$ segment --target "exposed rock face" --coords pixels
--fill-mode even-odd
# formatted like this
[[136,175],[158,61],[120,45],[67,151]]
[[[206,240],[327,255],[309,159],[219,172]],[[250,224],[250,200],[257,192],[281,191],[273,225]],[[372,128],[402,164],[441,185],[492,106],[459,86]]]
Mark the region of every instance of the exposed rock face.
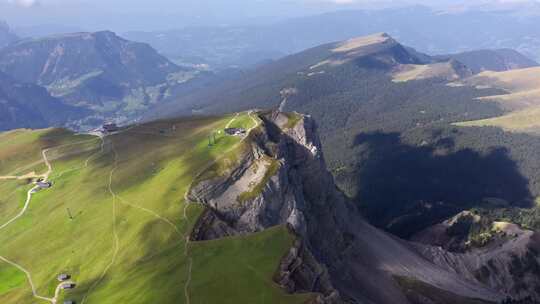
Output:
[[[540,270],[540,235],[535,232],[523,229],[514,224],[505,222],[484,222],[488,220],[468,211],[465,211],[444,222],[433,226],[416,235],[413,239],[427,245],[437,245],[437,247],[421,246],[422,253],[430,260],[471,280],[476,280],[515,299],[523,299],[528,298],[532,301],[540,302],[540,281],[538,277]],[[483,240],[480,244],[471,245],[469,234],[473,227],[481,224],[487,227],[477,235]]]
[[476,215],[469,211],[464,211],[441,223],[432,226],[412,236],[410,239],[415,242],[436,246],[440,246],[446,250],[454,252],[462,252],[471,246],[468,239],[471,232],[475,226],[480,226],[482,220],[480,216]]
[[[208,210],[198,223],[192,235],[193,240],[213,239],[225,236],[257,232],[273,226],[287,224],[298,237],[298,241],[283,260],[275,280],[290,292],[320,292],[319,303],[410,303],[393,276],[412,278],[464,297],[498,301],[503,295],[482,285],[475,277],[463,277],[445,265],[437,265],[420,252],[425,249],[398,239],[369,225],[360,215],[356,209],[335,186],[332,175],[327,170],[318,137],[315,124],[311,118],[305,116],[292,128],[286,128],[286,120],[281,113],[273,113],[262,117],[264,124],[259,130],[253,131],[249,140],[251,147],[238,164],[220,177],[200,183],[191,189],[190,198],[207,206]],[[242,178],[259,160],[270,157],[279,163],[279,168],[268,180],[260,192],[247,201],[240,202],[233,197],[253,189],[241,182]]]

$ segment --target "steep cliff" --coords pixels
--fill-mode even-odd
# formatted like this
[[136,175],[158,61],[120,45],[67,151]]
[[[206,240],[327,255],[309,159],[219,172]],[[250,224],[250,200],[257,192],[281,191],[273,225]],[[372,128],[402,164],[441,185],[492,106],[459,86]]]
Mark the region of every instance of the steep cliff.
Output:
[[431,248],[402,241],[369,225],[356,209],[336,187],[326,165],[314,121],[308,116],[274,112],[261,114],[263,125],[249,133],[240,157],[234,161],[228,159],[226,164],[216,164],[221,170],[206,180],[202,179],[191,188],[189,198],[208,207],[199,221],[190,237],[194,241],[221,238],[227,236],[257,232],[273,226],[286,224],[297,237],[297,243],[283,259],[274,280],[291,292],[320,292],[319,303],[414,303],[414,299],[406,292],[397,278],[403,278],[424,284],[454,299],[482,299],[475,303],[492,303],[504,298],[503,294],[487,287],[473,276],[463,276],[447,265],[434,264],[431,256],[422,253]]

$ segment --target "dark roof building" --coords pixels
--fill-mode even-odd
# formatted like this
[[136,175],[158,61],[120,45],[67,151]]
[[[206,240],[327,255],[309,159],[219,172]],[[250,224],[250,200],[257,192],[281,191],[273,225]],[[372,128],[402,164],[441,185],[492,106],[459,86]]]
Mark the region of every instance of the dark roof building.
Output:
[[70,289],[72,289],[76,287],[77,286],[73,283],[66,283],[64,284],[63,284],[61,288],[65,290]]
[[68,274],[60,274],[60,276],[59,274],[57,278],[58,280],[59,281],[65,281],[69,279],[70,279],[70,275]]
[[227,128],[224,130],[226,134],[234,136],[238,136],[246,134],[246,129],[242,128]]
[[49,182],[39,181],[35,184],[40,188],[43,189],[47,189],[51,187],[52,187],[52,183]]
[[102,128],[103,128],[103,131],[108,132],[115,132],[119,130],[118,126],[114,123],[106,123],[108,124],[104,124]]
[[76,302],[72,300],[67,300],[62,303],[66,304],[76,304]]

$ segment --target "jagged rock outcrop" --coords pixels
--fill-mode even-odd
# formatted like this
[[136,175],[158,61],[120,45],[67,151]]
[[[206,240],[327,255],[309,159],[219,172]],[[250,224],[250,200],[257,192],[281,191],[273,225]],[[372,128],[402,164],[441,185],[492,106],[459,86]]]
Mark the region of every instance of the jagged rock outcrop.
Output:
[[[386,303],[390,304],[411,303],[395,278],[400,277],[410,278],[462,297],[480,299],[495,302],[503,298],[503,294],[486,287],[474,277],[464,277],[446,265],[438,265],[421,253],[424,248],[398,239],[369,225],[361,216],[357,208],[336,188],[332,176],[327,169],[314,121],[308,116],[302,117],[294,126],[290,126],[285,115],[278,112],[262,115],[263,125],[251,133],[246,141],[249,147],[235,165],[221,175],[199,183],[192,187],[189,197],[208,207],[206,212],[199,220],[191,236],[193,240],[213,239],[231,235],[244,234],[260,231],[273,226],[286,224],[298,238],[296,244],[283,259],[275,278],[278,283],[290,292],[320,292],[318,303]],[[247,175],[253,181],[246,184]]]
[[540,235],[536,232],[524,229],[515,224],[504,222],[493,222],[469,211],[465,211],[450,219],[427,229],[416,235],[413,239],[424,244],[437,246],[419,246],[422,253],[430,260],[471,280],[476,280],[494,289],[500,291],[509,297],[516,300],[528,298],[531,303],[540,303],[540,281],[538,277],[540,270]]

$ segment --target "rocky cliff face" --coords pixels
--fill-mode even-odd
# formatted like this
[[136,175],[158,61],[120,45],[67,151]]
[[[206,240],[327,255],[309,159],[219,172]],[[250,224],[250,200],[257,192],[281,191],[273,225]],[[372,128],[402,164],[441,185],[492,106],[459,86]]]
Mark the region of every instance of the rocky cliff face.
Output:
[[297,237],[297,242],[282,262],[275,280],[290,292],[316,292],[320,294],[317,302],[323,303],[416,303],[403,290],[396,278],[406,278],[429,285],[445,294],[454,296],[458,299],[481,299],[487,302],[496,302],[506,296],[474,275],[465,275],[451,266],[440,262],[440,255],[426,254],[436,247],[413,244],[398,239],[369,225],[356,209],[336,187],[333,178],[326,168],[315,123],[310,117],[302,117],[294,127],[290,127],[290,119],[283,113],[275,112],[261,116],[264,122],[262,126],[252,132],[246,140],[248,147],[238,162],[221,175],[201,182],[193,186],[189,194],[190,198],[208,207],[196,226],[191,236],[194,241],[220,238],[225,236],[252,233],[277,225],[287,225]]
[[540,270],[540,235],[536,232],[524,229],[515,224],[501,221],[493,221],[468,211],[465,211],[450,219],[427,229],[416,235],[412,239],[424,244],[437,246],[422,246],[421,251],[427,258],[448,269],[455,271],[464,277],[479,281],[493,289],[498,290],[516,299],[528,299],[530,303],[540,303],[540,281],[538,277]]

